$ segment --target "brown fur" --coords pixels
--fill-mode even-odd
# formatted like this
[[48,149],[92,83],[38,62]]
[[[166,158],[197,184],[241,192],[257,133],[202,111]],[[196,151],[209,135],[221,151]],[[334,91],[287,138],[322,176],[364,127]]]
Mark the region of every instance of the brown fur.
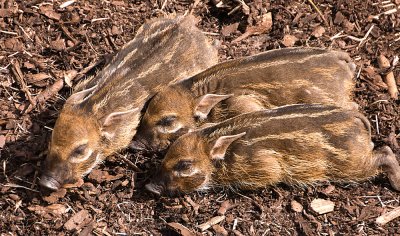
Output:
[[45,161],[41,183],[43,186],[55,189],[65,183],[76,179],[89,172],[99,162],[107,156],[128,146],[136,131],[140,117],[140,112],[147,100],[169,83],[183,79],[213,65],[217,62],[217,50],[211,46],[201,31],[195,27],[196,21],[193,16],[169,17],[152,20],[142,26],[133,40],[124,46],[106,67],[97,75],[78,85],[76,91],[67,101],[54,128],[49,149],[49,154]]
[[[254,112],[241,115],[212,126],[183,135],[174,142],[169,149],[162,164],[161,171],[155,176],[159,176],[147,188],[156,192],[164,191],[168,193],[185,192],[207,189],[213,187],[230,187],[242,189],[254,189],[280,183],[285,183],[291,185],[305,185],[327,180],[336,181],[361,181],[374,176],[383,168],[387,172],[392,185],[396,190],[400,190],[400,167],[389,147],[374,152],[371,143],[369,123],[365,123],[365,118],[358,111],[344,109],[332,106],[314,105],[292,105],[274,109]],[[214,154],[224,149],[223,157]],[[190,164],[182,168],[182,161]],[[338,123],[338,129],[331,128]],[[186,176],[181,174],[186,172]]]
[[[148,149],[158,151],[166,149],[171,142],[184,133],[200,126],[205,122],[219,122],[243,113],[290,104],[305,103],[314,103],[331,104],[345,108],[354,108],[354,104],[351,100],[354,85],[353,78],[355,67],[347,53],[314,48],[290,48],[270,51],[257,55],[230,61],[219,64],[190,78],[171,85],[153,97],[150,102],[139,127],[137,134],[134,138],[135,142],[140,143]],[[233,96],[221,102],[219,106],[215,107],[206,118],[197,116],[197,114],[205,114],[197,111],[197,106],[207,94],[232,94]],[[166,125],[162,121],[171,116],[175,116],[174,121]],[[215,103],[209,103],[211,107]]]

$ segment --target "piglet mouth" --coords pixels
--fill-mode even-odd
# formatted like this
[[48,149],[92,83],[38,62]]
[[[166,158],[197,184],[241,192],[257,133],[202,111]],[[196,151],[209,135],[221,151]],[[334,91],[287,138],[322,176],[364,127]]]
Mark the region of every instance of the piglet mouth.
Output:
[[54,191],[58,190],[61,186],[60,182],[55,179],[54,178],[47,175],[42,175],[39,183],[41,186],[53,191]]

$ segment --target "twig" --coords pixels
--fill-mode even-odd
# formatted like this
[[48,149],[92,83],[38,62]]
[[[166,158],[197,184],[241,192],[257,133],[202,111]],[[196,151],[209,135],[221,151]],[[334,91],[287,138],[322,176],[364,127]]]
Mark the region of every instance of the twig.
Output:
[[36,105],[35,101],[32,98],[31,93],[30,93],[28,88],[23,78],[23,75],[19,65],[19,63],[18,61],[14,61],[16,62],[12,63],[13,67],[11,68],[14,75],[18,82],[20,83],[21,89],[26,95],[27,99],[28,99],[32,106]]
[[327,27],[328,26],[329,26],[328,22],[325,18],[321,11],[319,9],[314,3],[312,0],[308,0],[308,1],[317,12],[323,20]]
[[167,1],[169,0],[164,0],[164,1],[160,9],[162,11],[165,7],[167,5]]
[[117,152],[118,157],[119,157],[131,168],[136,172],[144,172],[139,168],[132,162],[125,157],[127,156],[122,155],[118,153]]
[[194,9],[198,4],[200,1],[201,0],[195,0],[193,4],[191,6],[189,12],[190,16],[192,14]]
[[93,23],[97,21],[101,21],[110,19],[107,17],[104,18],[99,18],[93,19],[92,18],[91,23]]
[[389,222],[398,217],[400,217],[400,207],[398,207],[389,212],[387,212],[380,216],[376,219],[376,223],[382,226]]
[[27,37],[31,42],[33,42],[32,38],[29,36],[23,28],[23,27],[19,25],[19,27],[21,30]]
[[214,225],[219,223],[225,219],[225,216],[217,216],[210,219],[210,220],[204,223],[197,226],[201,231],[204,231],[208,229]]
[[19,35],[17,33],[8,31],[0,30],[1,33],[13,35]]
[[74,45],[79,41],[72,36],[72,35],[64,25],[60,24],[60,27],[61,29],[67,37],[73,41]]
[[26,114],[33,110],[37,103],[42,104],[44,104],[48,99],[57,94],[63,88],[64,84],[64,83],[63,79],[59,79],[51,85],[37,95],[34,100],[34,103],[31,103],[25,111],[24,113]]
[[21,188],[35,192],[39,192],[38,190],[32,189],[31,188],[20,185],[9,183],[7,184],[3,184],[4,187],[19,188]]
[[197,215],[198,213],[199,208],[200,208],[199,204],[195,203],[189,196],[185,196],[185,200],[192,206],[194,211],[194,215]]
[[368,37],[375,25],[371,25],[371,26],[367,32],[364,36],[363,38],[360,38],[362,39],[352,36],[346,36],[351,39],[359,42],[359,45],[357,46],[361,46],[362,42],[363,44],[364,42]]

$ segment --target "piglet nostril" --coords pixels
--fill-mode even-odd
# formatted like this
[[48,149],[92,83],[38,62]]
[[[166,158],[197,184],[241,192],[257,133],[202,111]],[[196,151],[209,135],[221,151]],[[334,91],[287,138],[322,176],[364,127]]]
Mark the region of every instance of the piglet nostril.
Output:
[[163,190],[163,187],[159,185],[157,185],[153,183],[150,183],[145,185],[145,189],[156,195],[160,196]]
[[42,175],[39,183],[41,186],[54,191],[58,190],[61,186],[61,184],[55,179],[51,177],[46,175]]

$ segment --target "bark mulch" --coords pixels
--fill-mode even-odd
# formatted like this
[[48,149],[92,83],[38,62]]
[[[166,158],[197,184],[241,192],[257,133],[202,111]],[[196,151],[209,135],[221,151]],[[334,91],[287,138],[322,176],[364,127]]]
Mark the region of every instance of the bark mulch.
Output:
[[[220,46],[220,61],[227,60],[281,47],[298,46],[329,47],[349,52],[357,65],[355,101],[360,105],[360,110],[370,119],[373,129],[373,140],[377,146],[388,145],[400,156],[400,102],[391,96],[386,81],[387,73],[392,72],[400,86],[400,68],[396,63],[400,50],[400,0],[359,0],[271,1],[230,1],[226,0],[196,1],[149,0],[145,1],[70,1],[60,0],[48,1],[36,0],[24,1],[0,0],[0,235],[172,235],[180,233],[184,235],[198,234],[219,235],[400,235],[400,219],[394,219],[382,227],[375,223],[377,217],[399,206],[400,195],[391,188],[386,177],[382,176],[359,184],[336,184],[324,183],[303,188],[282,185],[253,192],[216,191],[205,194],[193,194],[176,198],[155,198],[142,189],[148,173],[137,174],[117,156],[110,157],[87,177],[81,187],[61,190],[52,194],[40,192],[38,181],[40,162],[44,158],[52,128],[62,105],[76,83],[102,69],[112,55],[134,36],[136,31],[146,19],[173,12],[182,13],[190,9],[201,19],[199,27]],[[126,152],[128,158],[144,170],[152,169],[153,158]],[[311,208],[316,199],[325,199],[324,204],[335,205],[332,212],[320,215]],[[391,63],[388,68],[379,66],[377,58],[383,54]]]

